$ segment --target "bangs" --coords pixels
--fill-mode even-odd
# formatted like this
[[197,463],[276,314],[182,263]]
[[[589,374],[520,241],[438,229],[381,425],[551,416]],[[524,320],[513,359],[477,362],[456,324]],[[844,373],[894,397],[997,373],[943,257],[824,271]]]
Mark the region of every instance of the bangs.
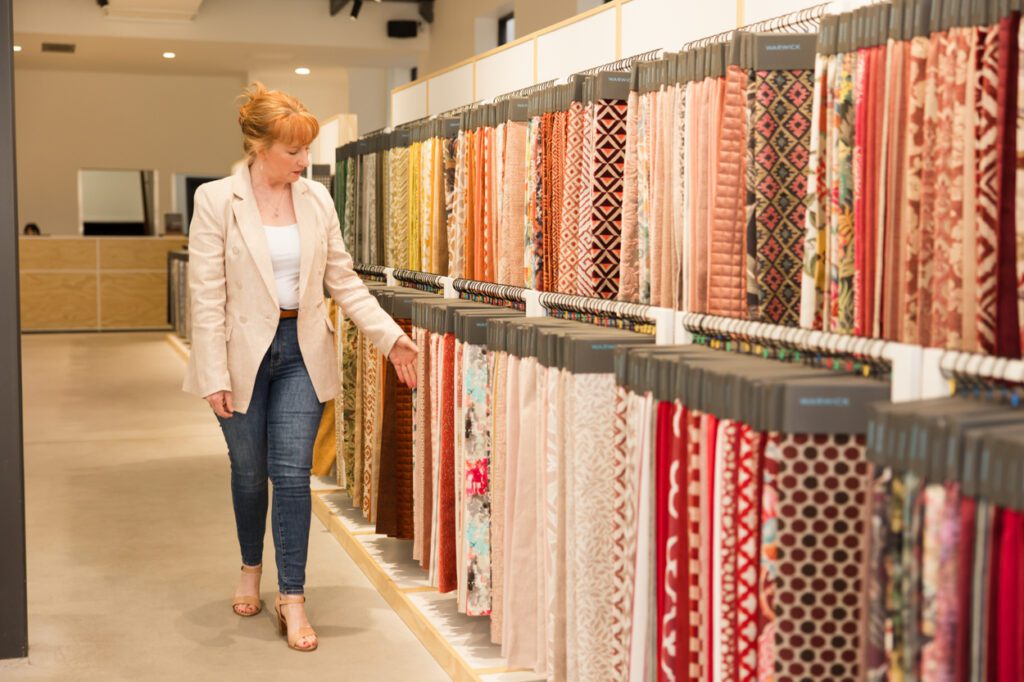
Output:
[[319,124],[316,118],[308,112],[294,113],[280,118],[275,126],[274,138],[286,146],[293,146],[304,147],[310,145],[319,133]]

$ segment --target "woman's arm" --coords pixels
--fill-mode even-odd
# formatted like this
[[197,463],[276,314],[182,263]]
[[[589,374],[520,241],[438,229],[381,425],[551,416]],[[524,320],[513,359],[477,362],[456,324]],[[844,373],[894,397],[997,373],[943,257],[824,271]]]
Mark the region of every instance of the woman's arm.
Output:
[[205,396],[222,391],[231,391],[231,386],[227,363],[226,326],[225,226],[223,216],[215,213],[201,185],[195,193],[194,211],[189,233],[189,283],[192,300],[192,353],[201,394]]

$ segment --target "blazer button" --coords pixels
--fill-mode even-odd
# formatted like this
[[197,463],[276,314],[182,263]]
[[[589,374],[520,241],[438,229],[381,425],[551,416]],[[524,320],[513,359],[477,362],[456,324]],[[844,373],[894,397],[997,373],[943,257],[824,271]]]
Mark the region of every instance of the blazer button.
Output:
[[244,324],[247,323],[247,317],[243,316],[242,315],[239,319],[240,322]]
[[239,253],[239,248],[237,247],[232,247],[232,254],[234,255],[238,255]]

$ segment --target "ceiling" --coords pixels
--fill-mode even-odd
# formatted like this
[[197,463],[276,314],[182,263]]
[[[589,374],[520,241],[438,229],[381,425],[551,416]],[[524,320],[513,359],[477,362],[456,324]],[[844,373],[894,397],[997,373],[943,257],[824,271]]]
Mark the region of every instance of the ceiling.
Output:
[[[413,39],[388,39],[385,32],[388,19],[418,19],[416,4],[367,2],[357,22],[346,15],[330,17],[328,0],[111,0],[105,9],[92,0],[14,0],[14,39],[23,50],[15,55],[16,68],[186,75],[243,75],[254,70],[308,67],[313,71],[351,67],[411,67],[427,45],[426,35]],[[77,45],[74,54],[42,53],[42,42],[63,42]],[[166,51],[176,52],[172,61],[161,56]]]

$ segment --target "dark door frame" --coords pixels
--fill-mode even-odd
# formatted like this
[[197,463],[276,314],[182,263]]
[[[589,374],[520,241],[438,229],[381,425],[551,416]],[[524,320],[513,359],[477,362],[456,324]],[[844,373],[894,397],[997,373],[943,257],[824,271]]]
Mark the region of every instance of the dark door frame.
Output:
[[22,430],[21,349],[20,343],[18,231],[14,123],[13,23],[12,0],[0,0],[0,548],[0,659],[26,657],[28,652],[27,622],[23,435]]

